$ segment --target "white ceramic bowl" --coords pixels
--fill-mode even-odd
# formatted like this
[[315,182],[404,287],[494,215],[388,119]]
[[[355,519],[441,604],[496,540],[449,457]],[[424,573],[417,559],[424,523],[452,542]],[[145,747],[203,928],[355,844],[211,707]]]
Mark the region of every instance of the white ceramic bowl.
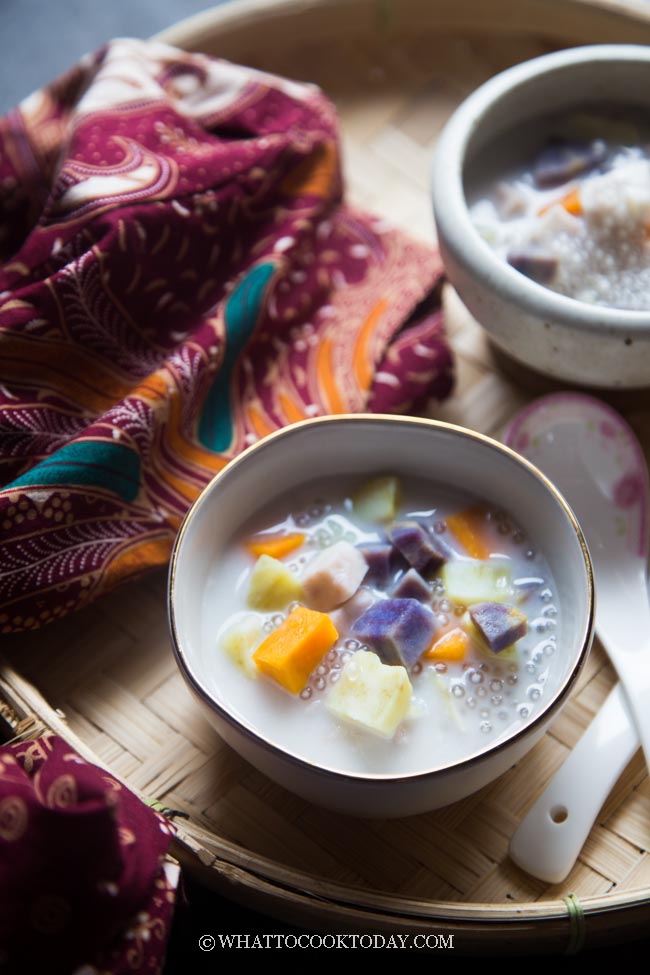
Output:
[[[589,557],[581,531],[565,500],[537,469],[509,449],[488,438],[461,428],[425,419],[362,415],[322,418],[295,424],[267,437],[243,453],[214,478],[191,507],[181,527],[171,559],[168,599],[170,627],[177,662],[200,708],[226,742],[266,775],[310,801],[345,813],[367,817],[387,817],[414,814],[450,803],[474,792],[508,769],[534,745],[567,699],[591,645],[593,622],[593,586]],[[275,745],[229,709],[228,701],[207,689],[215,685],[208,672],[215,634],[206,630],[205,582],[224,549],[261,505],[317,478],[335,475],[368,475],[387,470],[469,490],[510,512],[546,557],[557,585],[563,622],[564,669],[558,687],[529,723],[506,739],[467,756],[463,761],[406,775],[351,774],[312,763]]]
[[433,206],[441,252],[450,279],[464,303],[497,344],[517,360],[556,379],[605,388],[623,387],[636,388],[650,385],[650,313],[606,308],[574,300],[544,287],[516,271],[492,250],[473,226],[466,201],[481,173],[481,155],[501,141],[504,166],[517,150],[517,126],[553,112],[607,102],[650,107],[650,47],[631,45],[597,45],[565,50],[528,61],[499,74],[473,92],[450,118],[438,142],[433,169]]

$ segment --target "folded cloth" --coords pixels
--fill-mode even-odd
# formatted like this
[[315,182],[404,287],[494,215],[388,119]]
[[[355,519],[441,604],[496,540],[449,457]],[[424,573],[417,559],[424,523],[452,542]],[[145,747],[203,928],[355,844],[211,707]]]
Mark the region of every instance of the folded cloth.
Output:
[[406,411],[425,396],[444,398],[451,387],[451,357],[444,339],[438,299],[442,265],[435,250],[344,204],[335,110],[319,89],[157,43],[116,39],[0,121],[0,369],[0,633],[34,628],[85,604],[123,580],[167,560],[182,515],[203,486],[238,451],[279,426],[319,414],[361,411]]
[[8,975],[47,972],[51,975],[124,975],[128,972],[161,972],[172,920],[180,867],[167,853],[174,831],[170,823],[102,769],[85,761],[63,739],[48,733],[38,739],[0,747],[0,970]]

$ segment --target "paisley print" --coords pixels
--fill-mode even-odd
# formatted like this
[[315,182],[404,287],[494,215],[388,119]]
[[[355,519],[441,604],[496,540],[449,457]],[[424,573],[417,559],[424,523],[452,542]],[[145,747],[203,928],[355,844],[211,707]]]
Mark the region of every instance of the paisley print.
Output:
[[166,561],[185,510],[208,480],[242,449],[279,426],[318,414],[366,410],[406,411],[427,397],[442,399],[451,391],[452,365],[437,298],[442,271],[437,252],[344,203],[337,121],[333,106],[317,88],[153,42],[122,39],[111,43],[0,120],[0,323],[0,633],[36,628],[79,608],[123,581]]

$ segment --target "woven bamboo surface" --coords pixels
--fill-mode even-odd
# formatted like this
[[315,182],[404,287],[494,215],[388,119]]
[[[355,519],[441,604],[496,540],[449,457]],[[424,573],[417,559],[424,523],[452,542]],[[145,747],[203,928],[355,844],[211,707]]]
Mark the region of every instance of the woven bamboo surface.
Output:
[[[638,752],[604,807],[575,868],[565,883],[551,887],[526,875],[507,859],[508,841],[521,818],[574,745],[613,685],[613,672],[600,646],[595,646],[573,697],[544,738],[519,765],[477,794],[437,812],[399,821],[357,822],[311,806],[268,781],[221,742],[199,714],[176,669],[167,632],[165,576],[153,573],[84,611],[35,633],[5,640],[6,664],[0,672],[0,693],[23,718],[17,732],[31,735],[51,726],[138,791],[188,815],[179,825],[178,855],[216,887],[252,905],[308,926],[336,929],[456,931],[458,948],[477,951],[563,950],[571,933],[564,896],[575,892],[586,911],[588,944],[642,933],[650,896],[650,783]],[[335,99],[342,121],[349,196],[427,240],[434,239],[427,184],[431,153],[442,124],[456,104],[478,84],[508,65],[573,42],[650,41],[650,14],[637,7],[569,0],[546,0],[371,3],[285,0],[231,5],[168,31],[164,39],[320,84]],[[448,325],[458,362],[455,397],[432,415],[496,436],[506,420],[545,384],[496,358],[478,327],[452,293],[447,294]],[[647,451],[650,447],[650,411],[646,394],[617,400]]]

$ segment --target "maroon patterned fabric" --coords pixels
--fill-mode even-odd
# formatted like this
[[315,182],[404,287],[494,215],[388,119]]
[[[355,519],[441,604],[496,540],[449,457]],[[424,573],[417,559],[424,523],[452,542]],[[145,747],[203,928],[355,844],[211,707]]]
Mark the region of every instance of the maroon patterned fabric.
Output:
[[245,446],[284,424],[320,414],[375,410],[406,411],[425,396],[444,398],[451,389],[451,361],[436,297],[424,322],[411,317],[423,300],[438,293],[442,270],[438,253],[386,224],[345,204],[335,110],[318,89],[149,41],[118,40],[110,44],[0,121],[0,344],[0,634],[37,627],[74,610],[149,567],[166,563],[184,511],[209,479]]
[[49,733],[37,740],[0,747],[0,971],[18,975],[46,972],[50,975],[120,975],[161,972],[174,906],[179,873],[177,864],[167,854],[174,829],[164,817],[146,805],[102,769],[85,761],[60,738]]

